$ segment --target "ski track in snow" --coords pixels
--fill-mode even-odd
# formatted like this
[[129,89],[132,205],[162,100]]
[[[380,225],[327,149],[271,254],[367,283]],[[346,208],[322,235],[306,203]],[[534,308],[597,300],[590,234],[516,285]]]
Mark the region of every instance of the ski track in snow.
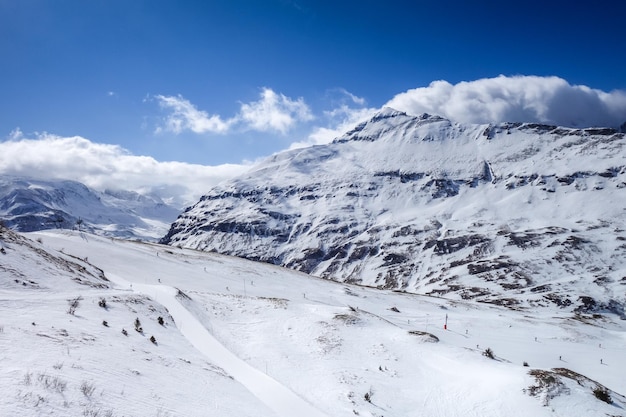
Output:
[[108,272],[107,277],[114,283],[124,288],[129,288],[134,292],[148,296],[167,308],[182,335],[200,352],[204,355],[214,364],[220,367],[249,390],[256,397],[270,408],[275,411],[277,416],[290,417],[297,415],[301,417],[328,417],[289,389],[264,373],[251,366],[231,352],[215,339],[199,320],[176,299],[177,289],[163,285],[154,285],[133,283]]

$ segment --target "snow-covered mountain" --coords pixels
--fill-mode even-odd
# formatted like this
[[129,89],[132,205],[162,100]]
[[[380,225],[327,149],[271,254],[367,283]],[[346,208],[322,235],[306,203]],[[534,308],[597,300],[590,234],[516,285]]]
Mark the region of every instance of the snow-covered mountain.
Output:
[[20,235],[0,226],[0,350],[2,358],[0,416],[258,417],[322,417],[351,416],[374,417],[443,416],[498,417],[587,417],[626,416],[625,379],[626,322],[611,314],[574,315],[555,306],[522,312],[499,306],[367,288],[324,280],[275,266],[217,254],[98,236],[72,230],[51,230]]
[[143,195],[130,191],[117,191],[107,190],[100,192],[89,188],[82,183],[66,180],[46,180],[9,176],[0,176],[0,220],[15,230],[27,232],[55,228],[67,229],[80,228],[105,235],[128,238],[155,239],[163,235],[169,225],[179,213],[178,209],[167,204],[158,197]]
[[626,255],[626,140],[624,134],[609,128],[574,129],[527,123],[509,123],[494,125],[467,125],[427,114],[413,116],[387,108],[328,145],[288,151],[273,156],[245,175],[214,188],[178,218],[162,242],[174,246],[213,251],[276,264],[337,281],[424,294],[443,295],[448,299],[474,300],[517,308],[555,306],[580,313],[610,311],[625,319]]

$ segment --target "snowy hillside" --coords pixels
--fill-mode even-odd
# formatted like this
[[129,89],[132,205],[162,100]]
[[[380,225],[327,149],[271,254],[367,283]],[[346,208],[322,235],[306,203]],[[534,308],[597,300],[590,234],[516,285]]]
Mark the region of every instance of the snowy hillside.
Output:
[[157,197],[141,195],[135,192],[125,191],[109,191],[99,192],[75,181],[45,180],[8,176],[0,176],[0,219],[5,225],[19,231],[31,231],[58,228],[63,229],[79,228],[105,235],[128,238],[154,239],[160,237],[179,213],[178,209],[168,205]]
[[285,152],[270,158],[245,175],[214,188],[180,216],[162,242],[172,245],[229,254],[284,266],[337,281],[424,294],[441,295],[448,299],[471,300],[519,308],[558,307],[570,312],[588,313],[610,311],[624,319],[626,279],[626,138],[613,129],[572,129],[533,124],[467,125],[425,114],[415,117],[386,108],[370,120],[359,125],[330,144]]
[[[100,237],[75,231],[48,231],[27,234],[28,239],[0,227],[0,351],[2,356],[0,415],[13,416],[238,416],[375,416],[379,417],[436,416],[626,416],[625,378],[626,321],[605,313],[586,323],[593,316],[569,314],[555,306],[524,313],[499,306],[365,288],[315,278],[283,268],[210,253]],[[484,355],[489,347],[494,359]]]

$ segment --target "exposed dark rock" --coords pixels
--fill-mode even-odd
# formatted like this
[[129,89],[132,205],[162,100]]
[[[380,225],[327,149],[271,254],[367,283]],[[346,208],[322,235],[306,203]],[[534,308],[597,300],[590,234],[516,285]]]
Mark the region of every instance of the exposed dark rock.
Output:
[[424,250],[432,248],[434,253],[438,255],[444,255],[456,252],[467,247],[482,244],[489,241],[486,237],[479,235],[466,236],[454,237],[445,239],[433,240],[426,242],[424,246]]

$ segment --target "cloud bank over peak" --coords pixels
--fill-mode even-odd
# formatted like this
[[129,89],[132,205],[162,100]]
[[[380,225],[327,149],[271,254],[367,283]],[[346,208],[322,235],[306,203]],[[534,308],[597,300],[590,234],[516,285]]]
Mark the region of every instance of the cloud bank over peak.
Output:
[[582,85],[572,85],[560,77],[520,76],[502,76],[488,78],[454,84],[442,80],[433,82],[426,87],[415,88],[399,94],[384,105],[412,114],[430,113],[445,117],[456,122],[473,123],[525,122],[543,123],[571,127],[618,127],[626,121],[626,91],[618,90],[607,92]]
[[145,194],[154,194],[180,207],[194,202],[212,186],[226,179],[243,172],[250,167],[246,165],[226,164],[215,166],[206,166],[181,162],[160,162],[149,156],[138,156],[117,145],[95,143],[81,136],[63,137],[45,133],[32,138],[25,138],[18,128],[5,141],[0,141],[0,174],[51,179],[69,179],[81,182],[97,190],[118,189],[130,190]]

